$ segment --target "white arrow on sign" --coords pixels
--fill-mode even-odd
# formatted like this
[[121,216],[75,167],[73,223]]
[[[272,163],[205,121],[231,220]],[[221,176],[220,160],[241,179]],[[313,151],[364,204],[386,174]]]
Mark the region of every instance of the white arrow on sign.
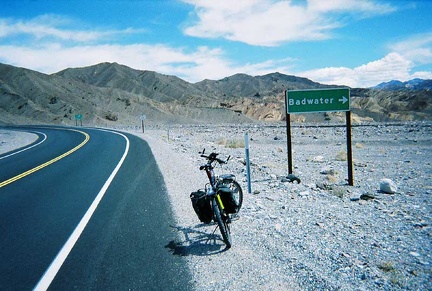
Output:
[[349,100],[344,96],[343,95],[341,99],[339,99],[337,100],[343,103],[341,104],[344,104]]

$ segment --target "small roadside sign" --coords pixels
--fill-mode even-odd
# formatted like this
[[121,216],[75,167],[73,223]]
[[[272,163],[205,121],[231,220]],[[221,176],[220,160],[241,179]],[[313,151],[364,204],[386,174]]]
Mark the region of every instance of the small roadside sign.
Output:
[[333,89],[325,89],[303,90],[290,90],[286,91],[287,114],[296,113],[325,112],[338,111],[350,111],[350,92],[349,88],[335,88]]
[[82,125],[82,118],[83,118],[82,114],[76,114],[75,117],[76,126],[78,126],[78,120],[80,121],[81,127]]

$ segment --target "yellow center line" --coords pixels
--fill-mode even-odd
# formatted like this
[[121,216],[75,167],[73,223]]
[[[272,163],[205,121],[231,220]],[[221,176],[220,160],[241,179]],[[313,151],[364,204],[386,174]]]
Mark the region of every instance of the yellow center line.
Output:
[[82,131],[71,129],[67,129],[69,130],[78,132],[84,135],[85,136],[85,140],[75,147],[67,152],[55,158],[36,167],[11,178],[0,183],[0,188],[1,188],[20,179],[33,173],[56,162],[65,157],[71,154],[76,151],[89,141],[90,137],[88,134]]

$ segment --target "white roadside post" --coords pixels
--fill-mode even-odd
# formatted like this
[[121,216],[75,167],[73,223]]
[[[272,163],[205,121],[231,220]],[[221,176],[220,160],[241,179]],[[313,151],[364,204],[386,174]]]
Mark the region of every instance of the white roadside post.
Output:
[[250,195],[252,191],[251,189],[251,185],[250,168],[249,151],[249,140],[248,133],[245,133],[245,147],[246,155],[247,179],[248,188],[248,192]]

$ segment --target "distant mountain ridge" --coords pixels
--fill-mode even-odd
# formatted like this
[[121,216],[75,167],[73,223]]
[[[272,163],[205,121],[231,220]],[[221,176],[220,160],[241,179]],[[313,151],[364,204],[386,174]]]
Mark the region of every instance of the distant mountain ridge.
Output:
[[[130,68],[126,66],[115,63],[102,63],[91,67],[67,69],[54,74],[55,75],[92,85],[97,87],[110,88],[114,88],[126,91],[135,94],[140,94],[161,102],[182,101],[185,97],[183,92],[192,92],[198,96],[202,95],[202,93],[194,89],[193,85],[177,77],[160,74],[152,71],[141,71]],[[169,87],[169,92],[165,89]]]
[[[146,120],[157,124],[168,123],[232,123],[266,121],[280,121],[285,119],[285,90],[312,89],[328,88],[337,86],[320,84],[304,78],[275,73],[255,77],[244,74],[237,74],[218,80],[205,80],[192,84],[174,76],[166,75],[151,71],[137,70],[115,63],[104,63],[82,68],[69,68],[54,74],[49,75],[0,63],[0,123],[30,123],[73,124],[75,114],[82,114],[87,124],[96,126],[112,124],[122,125],[137,124],[140,116],[146,115]],[[402,120],[432,120],[431,101],[432,95],[429,89],[415,90],[400,90],[368,88],[351,88],[351,109],[356,120],[374,120],[379,121]],[[307,115],[291,115],[292,119],[300,121],[323,121],[340,119],[339,113],[318,113]]]
[[388,82],[384,82],[377,85],[377,86],[373,87],[374,89],[389,90],[432,90],[432,80],[426,79],[427,80],[417,78],[404,82],[402,82],[397,80],[393,80]]

